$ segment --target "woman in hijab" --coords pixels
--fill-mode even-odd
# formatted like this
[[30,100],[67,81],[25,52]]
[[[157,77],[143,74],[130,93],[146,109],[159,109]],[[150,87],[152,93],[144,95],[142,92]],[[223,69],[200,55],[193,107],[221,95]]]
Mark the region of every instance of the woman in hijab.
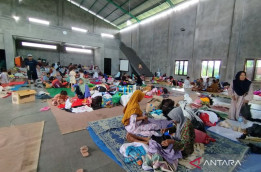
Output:
[[173,139],[169,139],[162,141],[161,145],[164,146],[168,146],[171,144],[173,144],[173,149],[176,151],[181,151],[184,158],[185,157],[186,157],[193,153],[194,149],[194,145],[195,135],[194,128],[190,120],[184,117],[181,107],[176,107],[178,108],[174,108],[168,115],[169,119],[170,117],[175,124],[175,126],[171,128],[175,130],[176,128],[175,136],[174,134]]
[[144,95],[140,90],[136,90],[133,94],[128,103],[125,107],[123,113],[124,111],[124,115],[122,121],[122,122],[125,126],[125,130],[126,129],[128,133],[141,135],[146,136],[158,135],[158,133],[156,131],[161,129],[161,126],[160,126],[155,123],[149,123],[148,118],[148,117],[143,115],[143,112],[140,107],[139,102],[143,99]]
[[253,88],[251,83],[252,82],[247,79],[246,78],[246,74],[244,71],[240,71],[236,74],[235,78],[231,84],[229,90],[228,88],[228,93],[231,97],[232,98],[231,103],[231,105],[229,113],[229,118],[233,120],[238,120],[240,113],[241,108],[243,104],[247,103],[251,100],[253,99]]

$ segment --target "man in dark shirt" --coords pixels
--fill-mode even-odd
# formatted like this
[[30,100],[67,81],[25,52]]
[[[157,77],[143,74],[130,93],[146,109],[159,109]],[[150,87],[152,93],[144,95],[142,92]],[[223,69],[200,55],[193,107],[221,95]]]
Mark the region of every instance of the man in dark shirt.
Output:
[[27,68],[28,82],[29,86],[31,83],[31,81],[32,79],[34,84],[35,82],[38,78],[36,68],[38,64],[36,60],[34,60],[31,54],[28,54],[28,59],[25,63]]

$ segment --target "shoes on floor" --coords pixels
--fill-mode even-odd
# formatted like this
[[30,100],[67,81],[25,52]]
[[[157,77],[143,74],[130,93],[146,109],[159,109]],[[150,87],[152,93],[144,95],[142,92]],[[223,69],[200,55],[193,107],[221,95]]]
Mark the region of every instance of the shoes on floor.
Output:
[[80,150],[81,153],[83,157],[88,157],[89,156],[88,147],[85,145],[81,147]]

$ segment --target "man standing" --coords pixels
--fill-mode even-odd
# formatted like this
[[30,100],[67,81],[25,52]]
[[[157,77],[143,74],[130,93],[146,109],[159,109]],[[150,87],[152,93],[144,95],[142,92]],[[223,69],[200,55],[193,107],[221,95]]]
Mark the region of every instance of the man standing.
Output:
[[33,81],[34,84],[37,79],[38,79],[36,67],[37,67],[37,61],[32,58],[34,57],[30,54],[27,55],[28,59],[25,63],[27,67],[28,83],[30,86],[31,84],[32,79]]

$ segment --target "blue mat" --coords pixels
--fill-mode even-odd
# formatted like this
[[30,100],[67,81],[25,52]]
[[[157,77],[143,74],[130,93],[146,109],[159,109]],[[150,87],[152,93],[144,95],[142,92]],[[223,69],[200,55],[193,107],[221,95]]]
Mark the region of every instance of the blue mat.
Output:
[[87,127],[87,131],[88,130],[91,137],[96,145],[108,156],[112,159],[120,166],[122,166],[120,162],[117,159],[111,151],[98,136],[98,134],[97,136],[91,127]]
[[29,85],[26,83],[21,85],[17,85],[13,86],[14,87],[10,89],[13,91],[18,91],[21,87]]
[[[120,147],[125,141],[126,132],[121,122],[122,116],[106,119],[98,121],[90,122],[88,130],[90,131],[90,134],[96,144],[110,157],[118,164],[127,171],[138,172],[142,170],[140,166],[133,164],[127,164],[124,162],[124,158],[119,151]],[[214,133],[208,132],[209,135],[217,140],[215,143],[211,143],[205,146],[205,152],[204,157],[203,155],[204,160],[230,160],[228,159],[238,160],[241,162],[246,158],[245,156],[247,153],[249,148],[239,143],[234,142],[226,138],[220,136]],[[232,171],[236,168],[232,166],[210,166],[204,165],[206,166],[202,166],[202,170],[198,169],[194,169],[193,171],[221,171],[223,172]],[[178,171],[186,171],[186,168],[182,166],[178,166]]]

